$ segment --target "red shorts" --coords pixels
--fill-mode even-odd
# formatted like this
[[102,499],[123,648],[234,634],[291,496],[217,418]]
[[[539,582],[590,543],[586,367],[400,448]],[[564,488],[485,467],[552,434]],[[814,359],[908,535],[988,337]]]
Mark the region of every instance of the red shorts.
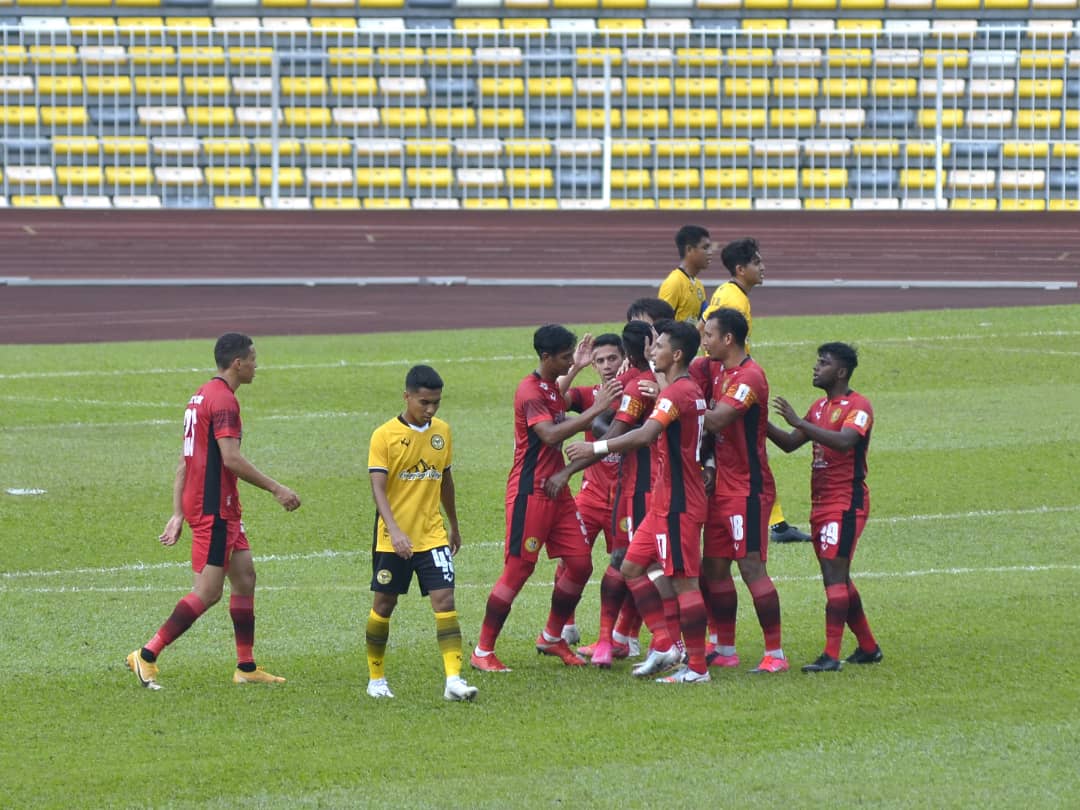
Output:
[[634,532],[625,559],[645,569],[654,562],[662,563],[665,575],[695,577],[700,575],[702,523],[683,513],[676,515],[660,515],[650,512],[642,523]]
[[608,553],[612,552],[612,507],[604,498],[594,495],[590,495],[591,489],[579,493],[575,500],[576,506],[585,528],[588,542],[592,545],[600,533],[604,534]]
[[546,546],[549,558],[580,555],[591,556],[591,547],[587,539],[586,530],[569,489],[565,489],[554,501],[543,494],[520,494],[506,505],[506,525],[505,554],[534,562],[538,559],[540,548]]
[[851,560],[854,555],[855,549],[868,517],[868,510],[846,510],[838,512],[811,513],[811,534],[814,539],[815,553],[819,559],[832,559],[839,558]]
[[616,508],[616,515],[617,519],[615,536],[612,543],[613,549],[624,549],[629,547],[631,538],[636,528],[644,519],[651,504],[651,491],[636,496],[630,495],[621,499]]
[[188,521],[192,531],[192,569],[199,574],[206,565],[220,566],[227,571],[231,555],[237,551],[249,551],[250,547],[241,520],[226,520],[214,515],[208,515],[200,518],[195,522]]
[[713,496],[709,501],[707,518],[704,529],[704,557],[736,560],[743,559],[749,554],[760,554],[761,561],[767,561],[769,518],[775,498],[771,497],[755,497],[725,498]]

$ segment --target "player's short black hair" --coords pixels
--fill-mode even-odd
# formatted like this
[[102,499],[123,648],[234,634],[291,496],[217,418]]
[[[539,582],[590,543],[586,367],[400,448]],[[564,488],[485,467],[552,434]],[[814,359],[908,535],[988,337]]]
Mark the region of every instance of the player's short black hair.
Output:
[[573,347],[576,342],[576,337],[573,332],[561,325],[555,324],[545,324],[537,329],[534,334],[533,345],[538,356],[545,354],[554,355]]
[[721,334],[732,334],[737,345],[744,347],[749,330],[749,326],[744,314],[737,309],[723,307],[715,310],[710,314],[707,320],[716,322]]
[[444,382],[438,373],[431,366],[419,364],[412,367],[407,373],[405,380],[405,388],[410,392],[415,392],[422,388],[436,391],[441,390],[444,386]]
[[248,336],[241,333],[230,332],[220,336],[215,345],[214,351],[215,361],[219,370],[228,369],[236,358],[246,358],[250,353],[254,341]]
[[847,369],[847,374],[849,380],[858,364],[858,355],[857,350],[854,346],[841,342],[829,342],[818,347],[817,352],[819,356],[826,354],[831,355],[839,364]]
[[675,241],[679,254],[680,258],[684,257],[688,248],[696,246],[703,238],[711,238],[708,230],[700,226],[692,225],[685,225],[679,229],[675,237]]
[[675,315],[674,308],[667,302],[662,299],[653,297],[642,297],[632,302],[627,309],[626,318],[627,322],[639,319],[643,314],[653,322],[663,319],[673,319]]
[[617,348],[621,354],[625,354],[622,341],[619,335],[612,333],[603,333],[594,338],[593,343],[594,348],[605,346],[612,346]]
[[735,274],[737,266],[750,264],[759,251],[759,246],[756,240],[752,238],[745,238],[728,243],[721,251],[721,261],[733,277]]
[[655,328],[658,334],[667,334],[670,346],[674,350],[682,350],[684,363],[687,367],[696,355],[700,347],[700,336],[697,327],[683,321],[665,320],[656,324]]
[[622,332],[622,341],[625,353],[632,363],[638,363],[645,360],[645,347],[652,338],[653,330],[651,326],[643,321],[637,320],[632,320],[625,325]]

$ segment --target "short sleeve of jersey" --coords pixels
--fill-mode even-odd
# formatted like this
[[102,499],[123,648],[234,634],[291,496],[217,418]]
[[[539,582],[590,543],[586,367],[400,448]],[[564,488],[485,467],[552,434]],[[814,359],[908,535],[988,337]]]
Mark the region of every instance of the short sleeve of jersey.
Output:
[[639,425],[646,413],[647,400],[641,392],[636,379],[627,385],[621,399],[614,420],[631,425]]
[[223,397],[214,397],[211,406],[211,422],[215,438],[241,438],[241,425],[239,404],[235,396]]
[[369,471],[389,471],[389,456],[387,443],[384,429],[381,427],[372,433],[369,449],[368,464]]
[[861,436],[865,436],[871,429],[873,421],[873,415],[868,403],[860,398],[852,402],[852,406],[846,416],[843,424],[843,428],[851,428],[857,431]]
[[750,368],[728,381],[719,402],[726,404],[740,412],[744,412],[755,404],[759,402],[761,387],[761,377]]
[[658,421],[665,428],[679,419],[680,413],[679,403],[675,394],[665,391],[660,394],[655,406],[648,419]]

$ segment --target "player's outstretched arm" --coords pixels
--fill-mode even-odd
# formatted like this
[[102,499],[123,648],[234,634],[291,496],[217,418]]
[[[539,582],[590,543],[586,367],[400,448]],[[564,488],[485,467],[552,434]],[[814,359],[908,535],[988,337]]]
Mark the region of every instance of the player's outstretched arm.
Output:
[[774,398],[773,403],[774,410],[782,416],[794,429],[789,432],[784,430],[771,421],[767,423],[767,435],[770,441],[786,453],[792,452],[806,443],[810,439],[800,426],[801,420],[797,413],[787,400],[779,396]]
[[300,507],[301,501],[294,491],[262,473],[241,454],[239,439],[227,437],[217,439],[224,465],[239,478],[248,483],[270,492],[286,511],[292,511]]
[[616,397],[620,396],[622,392],[622,386],[620,382],[613,379],[602,386],[597,390],[593,405],[577,416],[557,424],[552,421],[540,422],[532,426],[534,431],[541,441],[550,446],[557,445],[566,439],[590,427],[593,419],[601,413],[607,410]]

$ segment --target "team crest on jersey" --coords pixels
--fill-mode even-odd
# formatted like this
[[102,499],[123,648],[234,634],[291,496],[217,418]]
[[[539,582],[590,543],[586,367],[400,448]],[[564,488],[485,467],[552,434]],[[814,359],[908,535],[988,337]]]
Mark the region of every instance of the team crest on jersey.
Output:
[[534,553],[538,551],[540,547],[540,542],[538,538],[534,537],[530,537],[525,540],[524,545],[525,549],[530,553]]
[[438,434],[434,434],[431,438],[431,446],[436,450],[441,450],[445,447],[445,442],[442,436]]
[[392,578],[392,572],[387,569],[380,569],[375,576],[378,583],[385,586],[391,582]]
[[834,423],[838,422],[842,416],[842,409],[838,407],[833,410],[830,415],[830,421]]

